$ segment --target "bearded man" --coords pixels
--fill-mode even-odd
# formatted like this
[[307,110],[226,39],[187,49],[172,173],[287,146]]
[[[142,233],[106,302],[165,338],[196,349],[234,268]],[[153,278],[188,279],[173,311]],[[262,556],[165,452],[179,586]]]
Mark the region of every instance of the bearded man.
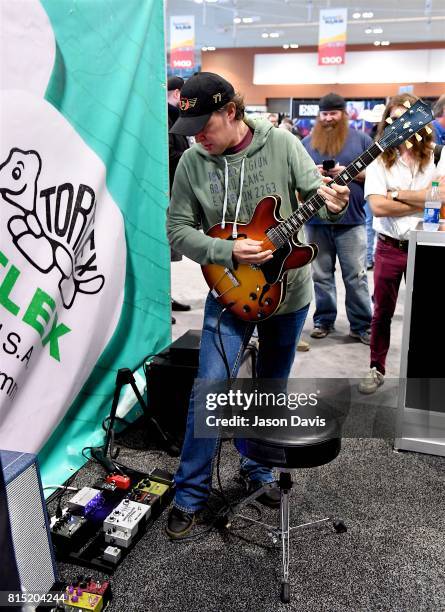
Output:
[[[350,192],[349,205],[345,215],[337,221],[329,224],[314,216],[305,226],[305,232],[308,239],[319,246],[319,256],[312,262],[312,273],[315,293],[316,307],[313,319],[315,325],[310,337],[321,339],[333,331],[337,314],[336,284],[334,272],[337,256],[339,261],[346,292],[345,305],[350,327],[349,335],[369,346],[370,340],[370,328],[372,315],[366,268],[366,244],[364,185],[365,171],[362,171],[349,186]],[[365,134],[349,127],[345,100],[335,93],[331,93],[320,99],[318,116],[312,133],[301,141],[322,175],[334,178],[339,174],[353,161],[372,145],[372,139]]]

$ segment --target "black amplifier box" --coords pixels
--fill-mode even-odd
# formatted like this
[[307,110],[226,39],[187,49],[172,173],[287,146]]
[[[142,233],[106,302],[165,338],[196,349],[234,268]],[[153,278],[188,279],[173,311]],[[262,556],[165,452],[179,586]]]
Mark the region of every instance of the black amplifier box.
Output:
[[163,430],[176,440],[181,443],[184,436],[190,395],[198,369],[199,355],[199,349],[201,334],[201,330],[190,330],[159,354],[153,358],[146,368],[148,408]]
[[168,353],[172,363],[191,366],[198,366],[199,356],[199,351],[201,339],[201,330],[189,330],[170,345],[166,351]]

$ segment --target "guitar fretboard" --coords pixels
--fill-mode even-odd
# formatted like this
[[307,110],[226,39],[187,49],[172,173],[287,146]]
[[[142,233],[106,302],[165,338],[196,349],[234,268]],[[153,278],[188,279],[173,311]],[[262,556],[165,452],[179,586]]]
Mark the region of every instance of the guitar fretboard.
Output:
[[[325,201],[323,197],[316,193],[287,219],[276,226],[267,232],[267,236],[273,243],[278,248],[284,244],[312,217],[325,205]],[[329,184],[347,185],[364,169],[381,154],[384,149],[377,143],[375,143],[352,162],[334,179]]]

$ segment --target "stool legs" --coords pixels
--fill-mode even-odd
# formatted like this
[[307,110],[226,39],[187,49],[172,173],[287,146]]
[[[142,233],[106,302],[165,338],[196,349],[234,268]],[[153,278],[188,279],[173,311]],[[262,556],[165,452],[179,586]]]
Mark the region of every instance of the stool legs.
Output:
[[[334,520],[330,517],[290,527],[289,510],[290,506],[289,502],[291,490],[294,484],[291,477],[292,469],[280,468],[278,483],[269,483],[265,484],[232,508],[221,523],[221,527],[230,528],[233,520],[238,517],[266,528],[268,533],[271,537],[274,544],[278,544],[281,539],[283,578],[281,584],[281,589],[280,598],[283,603],[289,603],[290,599],[289,574],[290,552],[290,532],[296,529],[301,529],[330,521],[334,529],[337,533],[343,533],[347,531],[347,527],[342,520]],[[263,522],[244,515],[240,512],[245,506],[253,501],[265,491],[273,486],[278,486],[281,492],[280,515],[279,527],[273,526]]]
[[289,472],[280,471],[279,481],[278,482],[281,492],[280,517],[280,534],[282,549],[283,581],[282,579],[280,598],[283,603],[287,603],[290,601],[289,574],[290,543],[289,508],[289,497],[291,488],[293,483]]

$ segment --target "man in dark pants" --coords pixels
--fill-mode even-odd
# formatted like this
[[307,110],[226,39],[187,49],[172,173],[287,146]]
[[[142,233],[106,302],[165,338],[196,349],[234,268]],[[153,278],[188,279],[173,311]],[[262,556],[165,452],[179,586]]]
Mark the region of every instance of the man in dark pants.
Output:
[[[170,192],[172,187],[176,169],[180,159],[185,150],[189,149],[189,144],[186,136],[169,133],[179,116],[179,108],[180,92],[185,81],[179,76],[171,76],[168,80],[168,118],[169,140],[169,176]],[[190,305],[182,304],[172,298],[171,305],[173,311],[186,311],[190,310]],[[182,256],[171,248],[171,261],[176,262],[182,260]],[[172,323],[175,323],[175,319],[172,316]]]
[[[414,140],[410,147],[403,143],[397,147],[387,148],[378,159],[374,160],[367,169],[365,191],[374,216],[373,226],[377,233],[377,245],[375,255],[374,280],[374,309],[371,328],[370,361],[370,369],[357,388],[363,394],[374,394],[384,382],[387,355],[390,347],[391,325],[398,297],[401,280],[406,275],[410,231],[416,228],[423,215],[427,190],[431,187],[431,181],[438,179],[441,171],[441,162],[436,169],[432,144],[432,136],[422,129],[420,141]],[[405,103],[415,104],[417,98],[407,93],[393,96],[386,106],[377,134],[378,139],[382,136],[388,117],[393,121],[407,111]]]

